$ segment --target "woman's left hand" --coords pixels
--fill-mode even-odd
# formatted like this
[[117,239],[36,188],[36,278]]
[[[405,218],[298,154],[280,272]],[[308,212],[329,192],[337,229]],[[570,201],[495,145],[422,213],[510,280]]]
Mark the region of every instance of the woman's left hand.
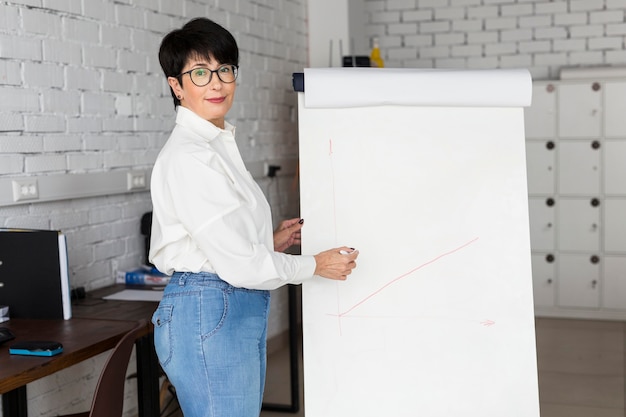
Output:
[[274,232],[273,236],[274,246],[274,250],[278,252],[283,252],[293,245],[300,244],[301,240],[301,235],[300,231],[303,225],[303,219],[297,218],[282,221]]

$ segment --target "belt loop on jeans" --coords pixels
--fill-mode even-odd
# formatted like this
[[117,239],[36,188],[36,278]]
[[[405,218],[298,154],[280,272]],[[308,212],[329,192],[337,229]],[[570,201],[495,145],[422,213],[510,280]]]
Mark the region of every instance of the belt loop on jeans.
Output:
[[189,272],[183,272],[185,273],[181,273],[178,279],[178,285],[180,286],[184,286],[188,276],[189,276]]

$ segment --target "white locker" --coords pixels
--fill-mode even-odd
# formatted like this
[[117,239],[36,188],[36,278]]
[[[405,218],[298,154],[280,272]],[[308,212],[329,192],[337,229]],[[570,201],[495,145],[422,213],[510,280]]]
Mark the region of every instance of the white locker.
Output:
[[558,296],[558,305],[565,307],[573,307],[598,308],[600,304],[599,288],[600,266],[599,258],[595,255],[577,254],[560,254],[558,262],[559,273]]
[[625,302],[626,298],[626,256],[606,256],[603,261],[604,265],[603,284],[603,306],[607,308],[616,309],[622,309],[626,308]]
[[555,192],[555,164],[556,160],[555,143],[552,139],[547,141],[527,141],[526,144],[527,173],[528,191],[530,195],[539,194],[544,194],[553,195]]
[[622,138],[626,139],[626,123],[625,119],[626,107],[626,81],[621,81],[619,82],[607,82],[605,85],[604,115],[605,114],[604,130],[606,138]]
[[574,199],[560,199],[557,209],[558,239],[558,249],[561,251],[591,251],[598,252],[600,249],[600,201],[596,198],[589,199],[583,198],[576,198]]
[[525,132],[526,138],[551,138],[555,136],[556,132],[556,97],[554,84],[537,84],[533,85],[532,94],[532,106],[524,109],[525,113]]
[[533,254],[531,257],[532,264],[533,290],[534,302],[535,306],[553,306],[555,302],[555,298],[556,266],[555,259],[553,254]]
[[556,247],[555,244],[555,199],[551,197],[542,198],[532,197],[529,200],[529,210],[531,247],[537,251],[554,251]]
[[[621,252],[626,254],[626,198],[621,199],[607,199],[603,202],[604,210],[604,249],[606,252],[617,253]],[[624,301],[625,305],[624,308],[626,308],[626,298]]]
[[588,141],[574,141],[566,140],[559,143],[558,159],[559,169],[559,183],[558,192],[562,195],[598,195],[600,192],[601,177],[600,162],[601,162],[600,153],[601,144],[598,140]]
[[589,82],[581,84],[561,84],[558,89],[558,104],[559,108],[558,117],[558,135],[563,138],[598,138],[601,134],[601,123],[603,119],[601,116],[602,111],[601,90],[600,84],[596,82]]
[[[622,140],[606,140],[604,148],[604,190],[606,195],[621,195],[626,196],[626,139]],[[626,104],[622,110],[624,119],[623,123],[626,127]]]

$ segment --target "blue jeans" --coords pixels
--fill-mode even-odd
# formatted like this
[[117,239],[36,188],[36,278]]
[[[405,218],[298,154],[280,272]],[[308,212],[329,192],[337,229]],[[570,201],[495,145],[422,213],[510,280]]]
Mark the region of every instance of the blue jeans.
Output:
[[258,417],[260,413],[266,373],[266,339],[270,296],[269,291],[252,290],[237,288],[221,280],[217,275],[209,273],[180,273],[176,272],[164,292],[163,298],[153,316],[155,348],[161,365],[175,389],[184,417]]

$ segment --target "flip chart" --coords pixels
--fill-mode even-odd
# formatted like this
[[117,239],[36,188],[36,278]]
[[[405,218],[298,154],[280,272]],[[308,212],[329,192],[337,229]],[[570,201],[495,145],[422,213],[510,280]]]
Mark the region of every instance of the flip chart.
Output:
[[417,416],[538,417],[539,412],[526,181],[523,108],[530,104],[531,78],[525,70],[455,71],[334,68],[304,70],[304,92],[299,93],[299,129],[302,232],[302,253],[309,254],[344,245],[360,250],[357,267],[345,283],[317,278],[303,284],[304,390],[307,417],[413,417]]

